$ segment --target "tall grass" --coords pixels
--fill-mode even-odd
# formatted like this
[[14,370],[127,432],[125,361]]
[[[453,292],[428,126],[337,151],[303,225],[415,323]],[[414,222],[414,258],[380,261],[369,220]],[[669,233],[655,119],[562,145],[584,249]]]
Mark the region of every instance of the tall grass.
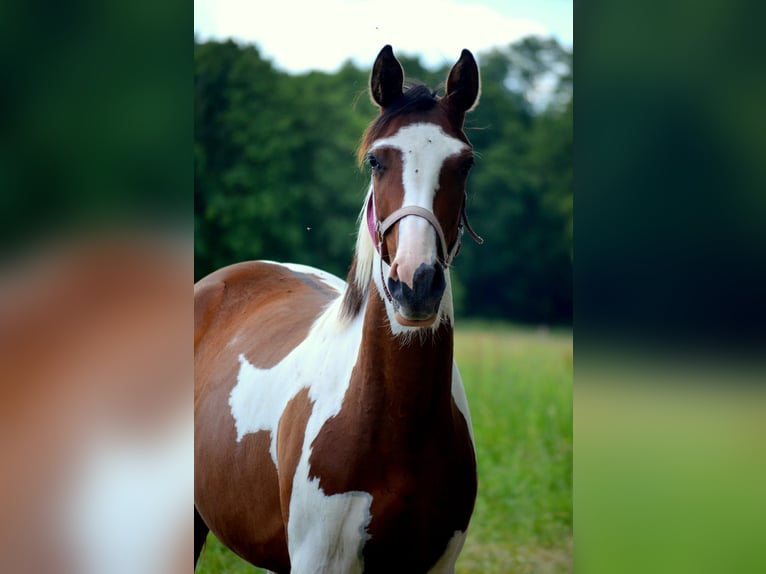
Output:
[[[560,574],[572,572],[572,345],[571,330],[550,331],[510,326],[460,323],[455,336],[455,353],[466,388],[472,415],[478,462],[479,492],[467,540],[457,566],[457,573]],[[225,549],[211,535],[197,571],[201,574],[254,573],[261,571],[248,565]]]
[[572,571],[572,332],[540,330],[503,326],[474,325],[460,326],[456,333],[455,351],[471,408],[478,462],[479,491],[467,541],[456,568],[459,573],[563,573]]

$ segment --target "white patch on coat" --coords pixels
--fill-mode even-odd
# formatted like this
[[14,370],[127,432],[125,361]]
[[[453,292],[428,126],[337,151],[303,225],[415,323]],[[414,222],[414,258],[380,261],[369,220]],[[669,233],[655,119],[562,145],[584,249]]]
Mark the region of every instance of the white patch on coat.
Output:
[[434,566],[428,572],[428,574],[453,574],[455,569],[455,564],[465,541],[466,533],[458,530],[453,535],[448,544],[444,553]]
[[237,377],[237,384],[232,388],[229,398],[229,404],[237,432],[237,442],[241,441],[246,434],[255,433],[263,430],[271,433],[270,452],[273,461],[277,466],[277,445],[275,436],[282,413],[297,391],[292,385],[268,384],[264,371],[253,366],[241,353],[238,358],[240,363],[240,367]]
[[[237,383],[230,393],[229,403],[236,427],[238,441],[247,434],[264,430],[271,432],[270,454],[278,470],[279,422],[285,407],[302,389],[308,389],[308,397],[313,403],[306,427],[301,454],[293,479],[293,486],[287,530],[291,563],[295,572],[362,572],[362,549],[369,536],[367,529],[370,519],[371,494],[364,492],[349,492],[327,496],[320,487],[318,479],[309,479],[311,446],[325,422],[340,411],[357,357],[362,337],[363,311],[349,325],[339,321],[339,308],[343,298],[338,297],[320,316],[312,326],[307,337],[278,364],[268,369],[257,369],[241,354]],[[307,273],[318,276],[318,270],[308,269]]]
[[305,469],[301,463],[296,472],[290,504],[290,517],[288,525],[288,546],[291,562],[291,572],[312,573],[340,572],[352,574],[362,574],[364,567],[362,552],[366,543],[371,537],[367,529],[371,520],[372,495],[366,492],[354,491],[327,496],[321,491],[318,478],[299,486],[299,477],[303,477]]
[[474,443],[474,439],[470,411],[466,394],[460,373],[456,362],[453,362],[452,382],[451,391],[453,399],[458,409],[464,417],[472,443]]

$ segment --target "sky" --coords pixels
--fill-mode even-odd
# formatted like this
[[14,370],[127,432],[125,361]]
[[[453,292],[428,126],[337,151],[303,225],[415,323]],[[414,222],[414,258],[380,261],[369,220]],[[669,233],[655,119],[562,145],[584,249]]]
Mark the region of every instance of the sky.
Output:
[[434,67],[457,60],[463,47],[476,54],[493,47],[505,46],[527,35],[555,36],[564,46],[573,47],[573,0],[303,0],[194,0],[195,35],[200,40],[232,38],[239,42],[256,44],[263,55],[271,59],[278,68],[293,73],[301,73],[310,70],[335,71],[348,59],[361,67],[370,67],[381,47],[391,43],[395,52],[419,56],[425,66]]

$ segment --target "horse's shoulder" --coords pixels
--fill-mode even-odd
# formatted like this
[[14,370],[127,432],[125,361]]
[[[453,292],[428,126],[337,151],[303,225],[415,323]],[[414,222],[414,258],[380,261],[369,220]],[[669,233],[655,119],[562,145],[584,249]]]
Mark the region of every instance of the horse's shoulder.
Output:
[[246,261],[221,268],[199,280],[194,286],[195,349],[197,344],[211,325],[215,318],[220,316],[226,309],[236,305],[237,301],[241,301],[249,293],[263,293],[264,284],[268,288],[269,279],[275,272],[280,273],[279,266],[259,261]]
[[339,279],[323,271],[302,265],[283,264],[267,261],[248,261],[227,266],[208,275],[195,284],[194,296],[195,302],[195,350],[198,343],[215,324],[227,324],[229,318],[237,317],[236,324],[255,313],[259,313],[262,321],[268,315],[276,322],[288,324],[310,323],[327,304],[339,295],[345,284]]

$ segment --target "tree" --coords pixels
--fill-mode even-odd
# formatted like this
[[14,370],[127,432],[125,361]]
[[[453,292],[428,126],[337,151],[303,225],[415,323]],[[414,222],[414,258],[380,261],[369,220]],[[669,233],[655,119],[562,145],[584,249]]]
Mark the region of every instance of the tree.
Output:
[[[363,131],[378,111],[367,95],[368,72],[347,63],[335,74],[315,72],[294,76],[277,71],[253,46],[239,46],[232,42],[195,43],[195,274],[197,278],[235,261],[260,258],[306,263],[344,276],[351,259],[358,217],[370,175],[356,164],[356,147]],[[483,92],[477,109],[466,117],[466,132],[476,149],[477,162],[468,184],[468,212],[475,229],[487,240],[480,248],[466,239],[454,275],[459,314],[540,322],[569,322],[572,315],[572,139],[571,54],[553,40],[529,38],[480,56]],[[442,91],[449,66],[429,71],[416,57],[403,56],[400,60],[408,76]],[[547,96],[541,99],[539,86],[548,81]],[[553,85],[545,78],[557,77]]]

